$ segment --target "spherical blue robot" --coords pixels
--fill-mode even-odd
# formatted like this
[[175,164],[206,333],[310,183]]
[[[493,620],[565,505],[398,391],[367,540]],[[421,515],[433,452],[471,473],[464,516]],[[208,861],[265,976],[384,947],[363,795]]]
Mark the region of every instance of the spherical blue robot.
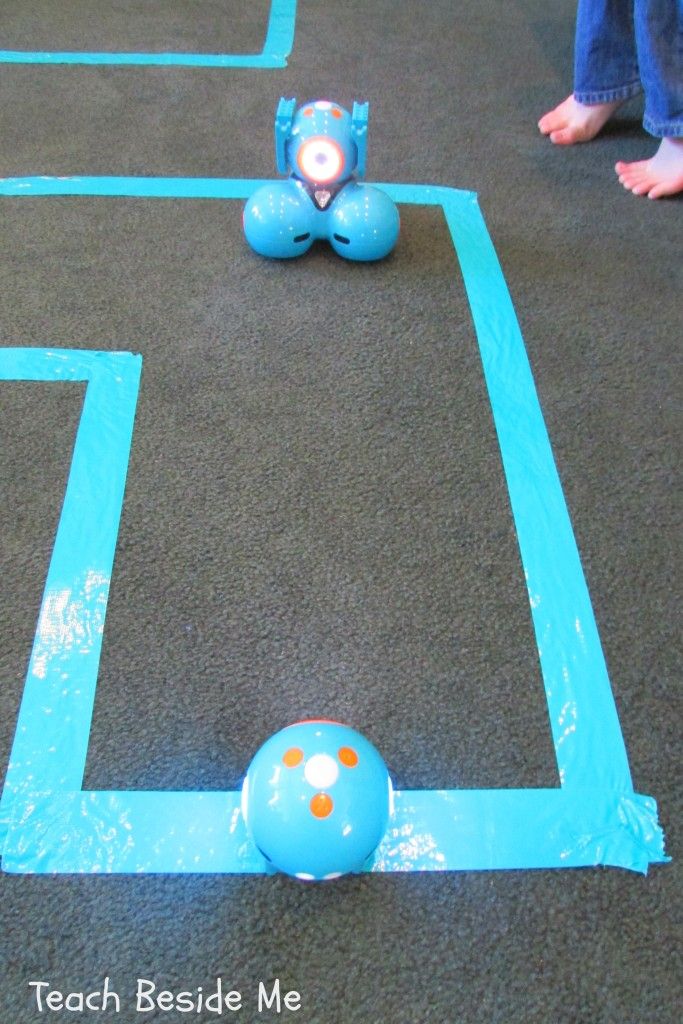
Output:
[[262,256],[277,258],[292,258],[305,253],[316,239],[327,239],[338,254],[350,260],[369,261],[381,259],[393,249],[399,233],[399,215],[395,204],[386,193],[373,186],[358,183],[352,175],[364,176],[369,105],[354,103],[352,114],[337,104],[324,100],[312,101],[295,110],[296,100],[281,98],[275,118],[275,143],[277,168],[280,173],[292,172],[286,181],[275,181],[262,186],[248,199],[243,216],[244,232],[250,245]]
[[393,791],[386,765],[375,747],[357,731],[333,721],[306,721],[285,728],[266,741],[253,758],[242,787],[242,813],[253,841],[271,868],[303,880],[327,880],[362,869],[383,838],[393,806]]

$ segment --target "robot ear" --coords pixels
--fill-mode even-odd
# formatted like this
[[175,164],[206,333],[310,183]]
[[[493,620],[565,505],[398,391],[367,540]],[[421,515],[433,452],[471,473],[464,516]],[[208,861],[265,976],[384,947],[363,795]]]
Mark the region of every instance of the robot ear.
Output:
[[287,173],[286,143],[290,135],[296,103],[294,97],[288,100],[282,97],[279,102],[276,113],[274,125],[276,164],[279,173],[283,174]]
[[362,103],[354,102],[352,114],[351,134],[357,148],[357,164],[356,169],[358,176],[362,177],[365,173],[366,161],[367,133],[369,110],[369,102]]

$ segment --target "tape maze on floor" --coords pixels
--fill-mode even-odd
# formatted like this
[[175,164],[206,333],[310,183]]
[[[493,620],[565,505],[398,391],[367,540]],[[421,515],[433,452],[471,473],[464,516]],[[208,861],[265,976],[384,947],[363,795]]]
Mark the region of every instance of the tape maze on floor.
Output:
[[[504,277],[475,194],[444,187],[381,183],[395,203],[441,207],[457,255],[472,316],[521,555],[557,763],[558,787],[545,789],[407,790],[396,792],[394,816],[368,870],[386,872],[565,867],[611,865],[645,872],[649,863],[667,860],[655,800],[634,792],[623,738],[584,574],[523,341]],[[250,841],[241,813],[239,791],[91,791],[82,789],[111,576],[129,458],[142,360],[133,353],[17,347],[0,349],[0,381],[85,381],[87,386],[0,804],[0,851],[6,872],[215,872],[260,873],[266,862]],[[35,177],[0,180],[0,203],[22,196],[99,196],[201,198],[224,202],[247,199],[262,182],[243,179]]]
[[0,50],[0,63],[28,64],[142,65],[153,66],[183,66],[211,68],[256,68],[279,69],[287,66],[287,58],[291,52],[294,40],[296,15],[296,0],[271,0],[263,48],[258,54],[223,54],[166,52],[154,53],[79,51],[56,51]]

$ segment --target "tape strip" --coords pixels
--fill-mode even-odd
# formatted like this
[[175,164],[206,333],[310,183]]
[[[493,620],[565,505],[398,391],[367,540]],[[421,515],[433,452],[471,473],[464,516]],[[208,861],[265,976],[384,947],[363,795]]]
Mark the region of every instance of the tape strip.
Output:
[[[457,252],[471,309],[503,462],[529,596],[558,766],[557,790],[404,791],[397,794],[395,816],[371,870],[395,871],[614,865],[645,872],[649,863],[666,860],[655,801],[633,791],[625,748],[579,555],[519,327],[505,281],[474,194],[435,186],[380,184],[399,203],[441,205]],[[88,391],[48,579],[0,810],[6,831],[2,866],[6,871],[217,872],[260,872],[265,865],[245,834],[237,793],[81,792],[105,611],[133,419],[139,364],[98,353],[57,353],[44,350],[0,349],[0,379],[60,379],[87,371]],[[238,179],[34,178],[0,180],[0,196],[89,195],[245,199],[263,182]],[[72,523],[107,536],[93,551],[76,540]],[[94,427],[106,413],[108,428]],[[114,466],[114,490],[108,483]]]
[[265,42],[260,54],[247,55],[235,54],[169,53],[129,53],[65,51],[61,52],[0,50],[0,62],[11,63],[118,65],[176,66],[250,68],[285,68],[293,46],[296,14],[296,0],[272,0]]

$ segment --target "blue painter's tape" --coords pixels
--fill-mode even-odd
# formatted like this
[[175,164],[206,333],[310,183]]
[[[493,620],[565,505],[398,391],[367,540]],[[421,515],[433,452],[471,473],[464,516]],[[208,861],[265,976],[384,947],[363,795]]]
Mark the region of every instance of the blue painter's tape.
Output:
[[[558,767],[558,788],[546,790],[466,790],[404,791],[396,794],[396,811],[371,871],[406,871],[613,865],[645,872],[649,863],[666,861],[655,801],[634,792],[619,722],[581,563],[519,327],[501,269],[474,194],[442,187],[385,183],[380,185],[396,202],[441,206],[458,256],[471,309],[507,481],[536,637]],[[5,828],[2,867],[15,872],[262,872],[266,865],[247,837],[236,792],[81,792],[105,611],[133,421],[139,364],[132,356],[0,348],[0,379],[88,379],[89,383],[0,809]],[[68,195],[245,199],[263,182],[237,179],[61,178],[35,177],[0,181],[0,196]],[[77,530],[92,535],[92,543],[82,544]],[[106,415],[105,431],[94,426]]]
[[296,0],[272,0],[266,36],[262,52],[254,55],[230,54],[176,53],[134,53],[58,51],[26,51],[0,50],[0,62],[10,63],[161,66],[183,66],[225,68],[283,68],[287,66],[287,58],[293,47],[296,13]]
[[88,381],[62,510],[50,564],[0,809],[0,828],[6,825],[14,799],[24,820],[33,813],[42,819],[41,828],[51,817],[51,793],[81,789],[94,702],[103,627],[126,476],[142,358],[130,354],[36,349],[0,349],[0,380]]
[[94,177],[72,176],[64,177],[30,176],[18,178],[0,179],[0,195],[13,196],[107,196],[151,198],[247,199],[251,193],[264,182],[258,179],[175,178],[143,177]]

